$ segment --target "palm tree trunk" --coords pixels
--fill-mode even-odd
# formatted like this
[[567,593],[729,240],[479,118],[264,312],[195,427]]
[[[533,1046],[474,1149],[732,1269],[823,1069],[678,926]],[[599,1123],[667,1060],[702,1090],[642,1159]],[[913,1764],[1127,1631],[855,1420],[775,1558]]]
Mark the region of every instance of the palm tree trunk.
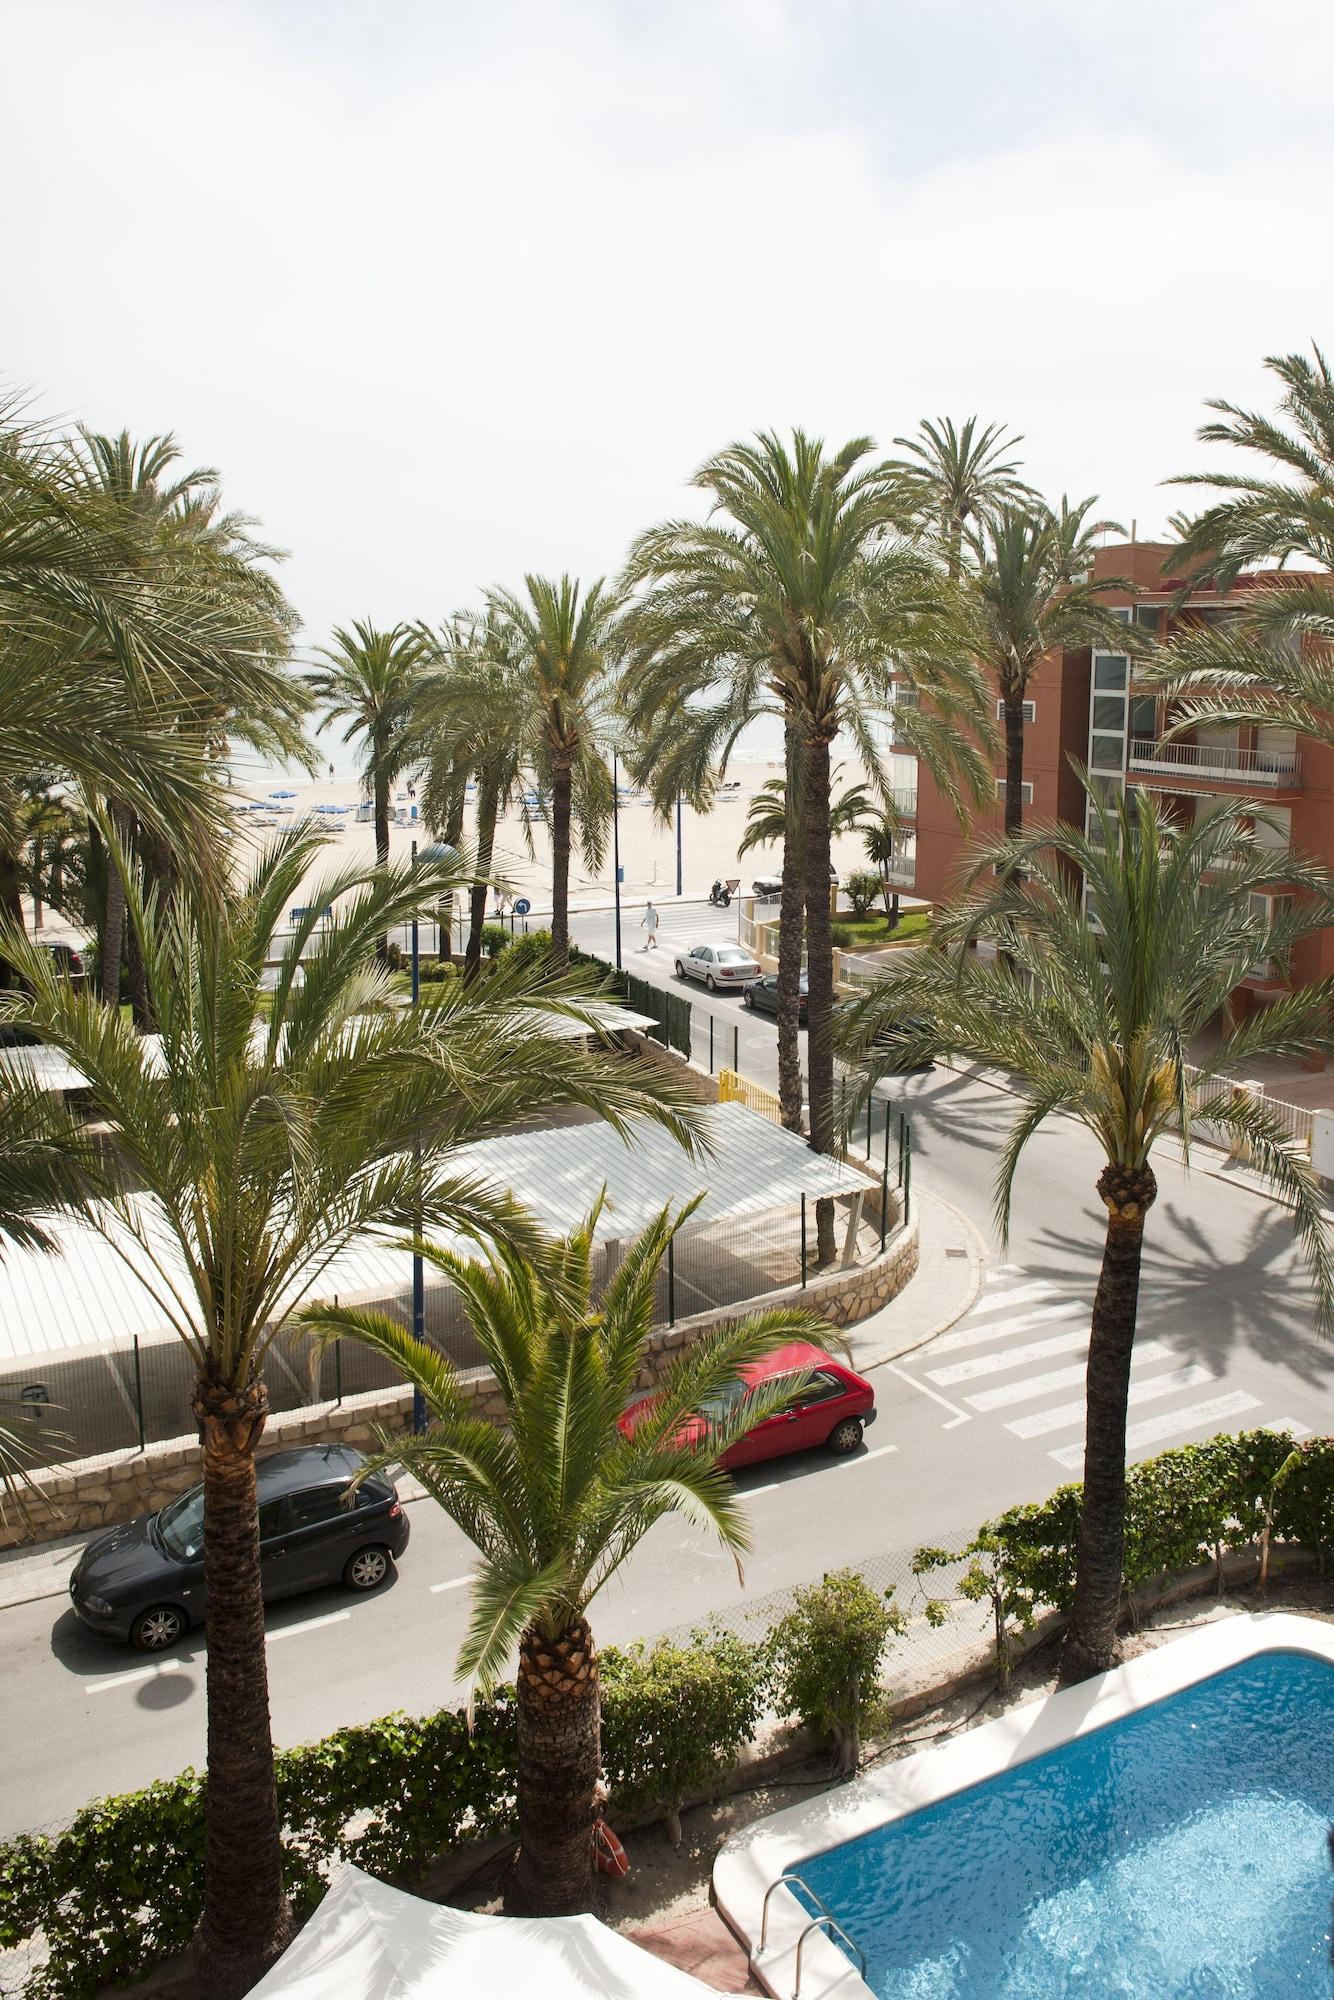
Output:
[[43,897],[43,846],[40,834],[35,834],[32,841],[32,854],[30,888],[33,907],[33,931],[41,930],[44,922]]
[[132,922],[127,922],[125,928],[128,986],[134,1027],[141,1034],[153,1033],[156,1026],[138,934]]
[[193,1408],[203,1447],[207,1664],[207,1787],[205,1837],[205,1909],[194,1943],[195,1964],[210,2000],[228,2000],[247,1992],[284,1948],[292,1927],[284,1892],[268,1696],[264,1619],[261,1592],[255,1452],[267,1416],[267,1396],[262,1384],[239,1390],[203,1375],[196,1384]]
[[[384,766],[377,763],[373,776],[373,813],[377,868],[382,872],[388,870],[390,855],[390,783]],[[388,962],[388,936],[385,932],[377,940],[377,953],[382,963]]]
[[568,898],[572,788],[572,776],[569,764],[557,763],[553,769],[552,790],[552,963],[555,973],[564,973],[568,966],[569,929]]
[[1086,1383],[1085,1469],[1073,1610],[1059,1669],[1064,1680],[1076,1680],[1110,1669],[1118,1656],[1117,1629],[1123,1570],[1125,1509],[1125,1441],[1130,1369],[1136,1329],[1143,1234],[1147,1212],[1156,1197],[1156,1180],[1150,1167],[1127,1168],[1108,1164],[1097,1186],[1109,1214],[1104,1254],[1093,1310]]
[[[834,996],[830,902],[830,750],[828,737],[805,738],[802,760],[805,886],[806,890],[808,1022],[807,1051],[811,1149],[823,1153],[832,1153],[835,1143],[833,1088],[833,1010]],[[836,1253],[833,1202],[827,1198],[816,1203],[817,1261],[822,1266],[832,1262]]]
[[781,883],[776,1015],[780,1108],[783,1125],[796,1133],[802,1130],[803,1097],[799,1032],[799,994],[804,926],[803,844],[800,795],[800,742],[795,722],[789,717],[785,726],[784,844]]
[[491,869],[498,812],[498,796],[494,784],[485,783],[479,787],[477,821],[477,876],[470,889],[470,926],[465,958],[465,976],[470,979],[476,977],[481,961],[481,934],[484,921],[488,877]]
[[[124,936],[126,904],[124,886],[116,854],[108,847],[106,858],[106,876],[101,930],[99,974],[100,996],[105,1006],[114,1007],[119,1004],[121,959]],[[123,860],[128,842],[128,817],[121,808],[111,805],[109,810]]]
[[600,1704],[596,1655],[590,1629],[582,1618],[551,1642],[530,1626],[521,1641],[517,1689],[519,1851],[504,1902],[508,1914],[550,1916],[584,1913],[592,1908],[594,1886],[592,1832],[597,1813],[600,1776]]
[[1006,683],[1002,689],[1004,716],[1006,766],[1004,810],[1004,834],[1007,839],[1017,839],[1022,831],[1023,813],[1024,726],[1023,719],[1023,684]]

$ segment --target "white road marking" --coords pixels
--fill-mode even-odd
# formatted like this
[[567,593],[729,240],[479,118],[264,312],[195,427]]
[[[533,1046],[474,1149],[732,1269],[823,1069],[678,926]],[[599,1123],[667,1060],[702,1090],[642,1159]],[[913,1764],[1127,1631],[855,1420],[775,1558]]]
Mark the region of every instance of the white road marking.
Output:
[[1035,1308],[1026,1313],[998,1321],[976,1324],[970,1319],[957,1329],[941,1336],[931,1344],[930,1353],[935,1354],[977,1346],[1012,1334],[1031,1331],[1039,1326],[1064,1320],[1079,1321],[1087,1325],[1091,1319],[1090,1308],[1076,1301],[1065,1300],[1045,1307]]
[[912,1376],[891,1363],[886,1365],[886,1372],[892,1373],[918,1391],[949,1410],[955,1418],[961,1421],[969,1420],[971,1413],[963,1410],[923,1382]]
[[1269,1421],[1264,1428],[1277,1432],[1286,1432],[1296,1441],[1313,1435],[1312,1427],[1298,1420],[1290,1418],[1277,1418]]
[[[1128,1404],[1133,1405],[1162,1397],[1178,1390],[1194,1388],[1217,1380],[1212,1372],[1199,1364],[1189,1364],[1164,1374],[1131,1381],[1128,1391]],[[1008,1422],[1005,1427],[1017,1437],[1028,1438],[1084,1422],[1086,1402],[1082,1399],[1025,1416]]]
[[1026,1275],[1022,1267],[1012,1263],[1008,1263],[990,1268],[985,1274],[984,1283],[989,1286],[1009,1277]]
[[278,1628],[266,1634],[266,1643],[271,1644],[293,1636],[350,1619],[351,1612],[346,1609],[314,1617],[291,1625]]
[[470,1574],[429,1586],[432,1594],[438,1594],[454,1590],[470,1583],[473,1579]]
[[[1086,1361],[1081,1361],[1072,1365],[968,1395],[965,1399],[971,1408],[979,1412],[987,1412],[1081,1383],[1086,1377]],[[1175,1358],[1175,1351],[1163,1343],[1150,1341],[1135,1349],[1131,1369]]]
[[[1235,1391],[1215,1398],[1209,1401],[1128,1427],[1126,1438],[1127,1452],[1163,1442],[1179,1434],[1214,1425],[1222,1420],[1259,1406],[1259,1400],[1245,1392]],[[1082,1443],[1052,1451],[1048,1455],[1067,1468],[1079,1466],[1085,1453]]]
[[1041,1341],[1033,1342],[997,1353],[980,1356],[939,1369],[927,1370],[930,1380],[946,1386],[1020,1366],[1030,1361],[1042,1360],[1048,1356],[1087,1348],[1090,1336],[1087,1327],[1075,1329]]
[[85,1685],[85,1693],[91,1695],[181,1669],[182,1663],[178,1661],[159,1660],[148,1665],[101,1678]]
[[1004,1311],[1008,1308],[1043,1298],[1053,1298],[1058,1288],[1046,1281],[1036,1281],[1005,1290],[975,1305],[967,1317],[969,1323],[979,1320],[985,1315]]
[[897,1451],[897,1445],[890,1444],[868,1452],[852,1461],[855,1464],[864,1464],[891,1454]]

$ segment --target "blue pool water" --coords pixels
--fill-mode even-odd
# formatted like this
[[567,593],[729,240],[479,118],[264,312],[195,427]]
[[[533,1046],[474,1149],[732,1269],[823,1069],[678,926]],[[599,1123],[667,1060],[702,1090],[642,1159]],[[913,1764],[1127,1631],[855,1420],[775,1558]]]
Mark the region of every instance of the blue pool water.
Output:
[[799,1865],[802,1876],[867,1953],[869,1985],[884,2000],[1329,2000],[1331,1895],[1334,1889],[1326,1838],[1334,1810],[1334,1666],[1297,1652],[1266,1653],[1026,1764]]

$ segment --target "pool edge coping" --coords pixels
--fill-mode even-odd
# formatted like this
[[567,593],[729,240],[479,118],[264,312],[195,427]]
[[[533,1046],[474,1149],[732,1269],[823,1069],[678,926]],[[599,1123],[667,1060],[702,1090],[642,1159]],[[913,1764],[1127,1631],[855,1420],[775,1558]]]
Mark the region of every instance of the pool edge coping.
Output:
[[[770,1993],[786,2000],[792,1994],[795,1947],[810,1915],[790,1890],[778,1887],[770,1900],[767,1949],[758,1957],[761,1903],[768,1886],[805,1861],[1005,1772],[1266,1652],[1297,1651],[1334,1663],[1334,1623],[1287,1611],[1239,1614],[1207,1624],[1092,1679],[1018,1702],[1007,1713],[820,1795],[778,1811],[732,1837],[720,1849],[712,1869],[713,1899],[719,1912],[750,1953],[751,1970]],[[877,2000],[850,1961],[821,1931],[808,1939],[803,1956],[802,2000]]]

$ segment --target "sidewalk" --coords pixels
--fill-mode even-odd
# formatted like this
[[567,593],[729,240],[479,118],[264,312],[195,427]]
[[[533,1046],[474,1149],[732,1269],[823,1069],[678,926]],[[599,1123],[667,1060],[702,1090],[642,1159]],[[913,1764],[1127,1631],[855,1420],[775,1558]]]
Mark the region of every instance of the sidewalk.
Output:
[[863,1373],[901,1357],[950,1327],[972,1306],[980,1289],[987,1250],[978,1230],[961,1212],[930,1190],[913,1187],[912,1209],[919,1226],[920,1252],[918,1270],[902,1294],[879,1311],[846,1331],[852,1365]]

